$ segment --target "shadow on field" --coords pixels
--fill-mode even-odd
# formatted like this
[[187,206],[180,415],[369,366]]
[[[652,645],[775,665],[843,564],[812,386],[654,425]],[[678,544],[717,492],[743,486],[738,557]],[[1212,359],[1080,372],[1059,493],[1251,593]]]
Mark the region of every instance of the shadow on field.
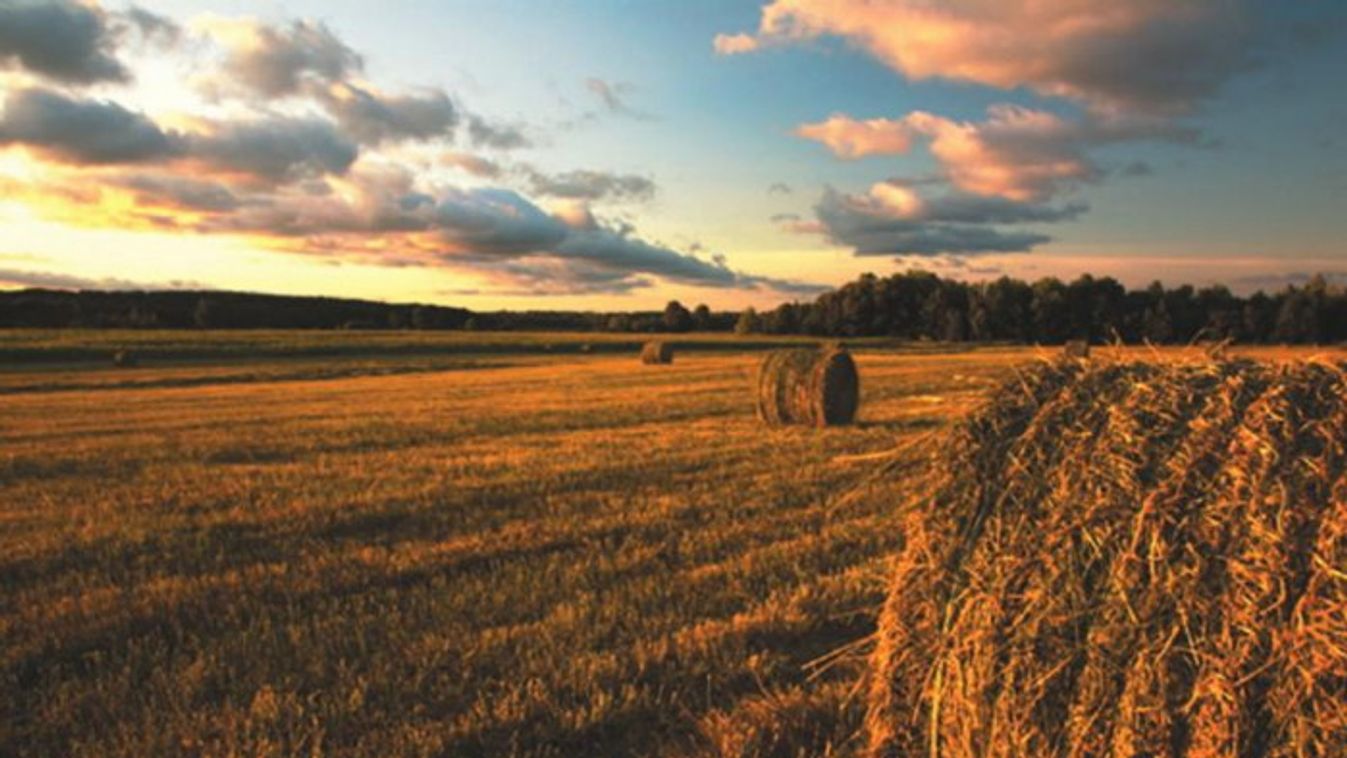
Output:
[[861,420],[854,423],[855,428],[866,430],[889,430],[897,432],[909,432],[930,430],[946,426],[948,422],[940,419],[928,417],[913,418],[888,420]]

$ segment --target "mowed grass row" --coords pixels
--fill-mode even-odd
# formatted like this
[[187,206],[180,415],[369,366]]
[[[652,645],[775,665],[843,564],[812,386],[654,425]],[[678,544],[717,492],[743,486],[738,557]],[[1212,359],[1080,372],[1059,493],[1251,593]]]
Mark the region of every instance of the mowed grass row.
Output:
[[834,458],[885,450],[960,415],[1021,352],[986,352],[953,356],[860,356],[864,401],[858,427],[766,430],[752,417],[751,354],[684,355],[673,366],[641,367],[633,356],[559,357],[527,365],[330,379],[19,393],[0,398],[0,707],[0,753],[19,755],[567,755],[697,754],[788,741],[804,752],[844,747],[861,714],[844,665],[811,680],[805,664],[871,632],[886,586],[886,559],[899,545],[892,489],[843,497],[875,464]]

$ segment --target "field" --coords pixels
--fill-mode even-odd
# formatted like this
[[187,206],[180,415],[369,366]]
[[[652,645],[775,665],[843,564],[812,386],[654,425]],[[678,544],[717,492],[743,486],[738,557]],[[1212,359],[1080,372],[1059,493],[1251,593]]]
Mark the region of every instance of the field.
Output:
[[[857,426],[832,429],[764,429],[753,416],[751,371],[771,339],[689,338],[672,366],[642,366],[630,337],[578,335],[385,335],[0,333],[0,755],[808,755],[852,753],[865,708],[857,689],[894,553],[903,544],[895,504],[920,495],[920,472],[903,465],[1021,364],[1048,352],[1016,348],[959,349],[860,343],[863,403]],[[139,369],[113,369],[103,357],[128,345],[145,358]]]

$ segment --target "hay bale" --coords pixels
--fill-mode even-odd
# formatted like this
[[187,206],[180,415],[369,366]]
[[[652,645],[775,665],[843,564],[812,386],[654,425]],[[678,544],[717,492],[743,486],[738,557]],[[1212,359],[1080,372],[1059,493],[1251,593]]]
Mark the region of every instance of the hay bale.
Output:
[[1347,383],[1345,367],[1320,361],[1276,366],[1236,361],[1177,365],[1052,363],[1018,376],[951,434],[932,457],[930,496],[905,511],[901,527],[906,539],[879,622],[866,715],[871,756],[1139,756],[1347,755]]
[[128,350],[119,350],[113,353],[112,359],[113,365],[117,367],[126,368],[135,367],[139,365],[139,359],[136,354]]
[[1067,342],[1064,346],[1062,356],[1067,359],[1087,359],[1090,355],[1090,345],[1088,341],[1084,340],[1072,340]]
[[592,344],[588,343],[583,343],[578,347],[579,352],[583,354],[590,354],[594,352],[594,348]]
[[859,402],[859,379],[856,365],[850,354],[843,350],[828,350],[791,349],[770,352],[764,359],[757,372],[757,412],[759,417],[771,425],[801,424],[821,427],[851,423],[855,417]]
[[673,361],[673,350],[671,345],[663,341],[656,340],[645,343],[641,352],[641,360],[643,364],[650,365],[671,364]]

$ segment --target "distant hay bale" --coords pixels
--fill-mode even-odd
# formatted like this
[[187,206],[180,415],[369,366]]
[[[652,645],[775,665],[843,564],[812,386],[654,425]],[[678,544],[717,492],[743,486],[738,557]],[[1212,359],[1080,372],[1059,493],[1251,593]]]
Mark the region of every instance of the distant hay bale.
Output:
[[1347,756],[1347,366],[1317,361],[1281,365],[1197,361],[1185,364],[1052,362],[1016,376],[933,452],[928,497],[910,502],[899,526],[905,538],[881,615],[872,662],[866,731],[871,756],[1102,756]]
[[1066,343],[1063,349],[1063,357],[1069,359],[1087,359],[1090,355],[1090,345],[1088,341],[1084,340],[1071,340]]
[[643,364],[651,365],[662,364],[669,364],[673,362],[673,351],[672,347],[669,343],[657,340],[645,343],[641,352],[641,360]]
[[127,350],[117,350],[112,357],[113,366],[126,368],[139,366],[139,357],[134,353]]
[[594,351],[594,347],[589,343],[583,343],[578,348],[580,353],[585,354],[589,354]]
[[759,417],[771,425],[801,424],[821,427],[848,424],[854,420],[859,403],[859,376],[854,360],[846,350],[789,349],[770,352],[762,361],[757,374],[757,412]]

